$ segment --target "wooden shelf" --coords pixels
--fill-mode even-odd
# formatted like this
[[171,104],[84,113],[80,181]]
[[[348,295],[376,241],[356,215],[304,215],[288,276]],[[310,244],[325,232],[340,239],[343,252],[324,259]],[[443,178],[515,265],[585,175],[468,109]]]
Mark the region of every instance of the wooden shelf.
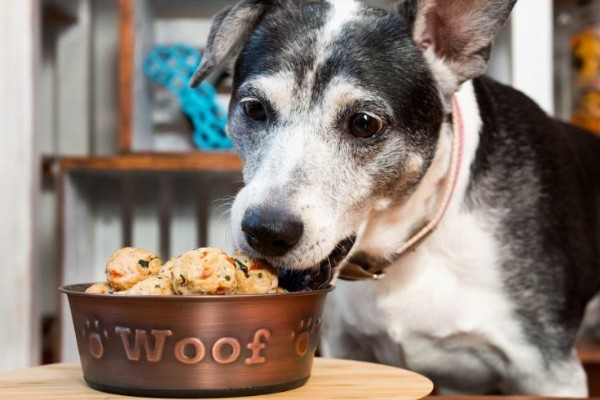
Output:
[[578,354],[583,364],[587,374],[589,391],[592,397],[600,396],[600,347],[596,344],[592,344],[583,342],[579,342],[577,348]]
[[242,168],[242,161],[236,152],[197,152],[195,153],[145,153],[111,156],[79,157],[75,156],[59,157],[55,158],[49,157],[45,158],[43,167],[44,172],[52,174],[73,171],[110,171],[133,172],[170,172],[191,171],[214,172],[239,172]]

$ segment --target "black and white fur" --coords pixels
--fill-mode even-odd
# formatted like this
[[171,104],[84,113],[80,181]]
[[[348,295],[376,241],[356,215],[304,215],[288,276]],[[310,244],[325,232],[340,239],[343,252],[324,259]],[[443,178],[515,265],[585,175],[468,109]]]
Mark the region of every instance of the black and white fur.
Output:
[[[347,260],[375,263],[388,259],[413,231],[430,218],[447,180],[452,142],[452,96],[456,96],[465,121],[465,145],[458,185],[445,217],[434,232],[414,250],[394,261],[381,281],[337,282],[324,316],[322,352],[328,356],[367,360],[407,367],[431,377],[440,389],[452,392],[579,396],[587,395],[585,373],[574,351],[574,339],[587,303],[600,287],[600,139],[551,119],[523,94],[483,77],[492,40],[509,15],[515,0],[400,0],[392,12],[369,8],[353,0],[244,0],[216,16],[203,62],[193,81],[198,82],[223,63],[236,60],[228,132],[244,160],[245,188],[239,193],[232,208],[232,232],[236,246],[275,265],[296,270],[315,268],[347,237],[357,237]],[[358,138],[348,132],[348,119],[361,112],[383,121],[384,129],[372,138]],[[247,101],[265,108],[265,120],[251,119],[246,111]],[[257,229],[273,243],[258,242],[251,229]]]

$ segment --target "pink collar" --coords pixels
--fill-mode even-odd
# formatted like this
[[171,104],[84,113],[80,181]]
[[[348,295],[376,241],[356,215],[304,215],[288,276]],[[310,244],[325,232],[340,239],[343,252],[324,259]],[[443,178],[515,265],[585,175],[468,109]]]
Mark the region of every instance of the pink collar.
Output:
[[359,265],[349,262],[345,264],[340,272],[339,277],[345,280],[377,280],[383,278],[387,267],[410,249],[416,246],[431,233],[440,223],[449,207],[455,191],[460,174],[461,167],[464,149],[464,121],[456,94],[452,99],[453,113],[453,138],[451,158],[448,178],[442,199],[437,210],[432,219],[416,232],[393,253],[389,258],[390,262],[385,265],[370,266],[364,265]]

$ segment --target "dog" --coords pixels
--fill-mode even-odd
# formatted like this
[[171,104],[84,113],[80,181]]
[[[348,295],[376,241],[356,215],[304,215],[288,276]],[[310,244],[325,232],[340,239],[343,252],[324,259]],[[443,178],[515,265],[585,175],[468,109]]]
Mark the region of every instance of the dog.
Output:
[[[404,367],[430,376],[441,393],[499,393],[528,395],[587,396],[586,376],[573,345],[587,303],[600,288],[600,138],[550,118],[524,94],[483,76],[494,37],[508,19],[516,0],[399,0],[392,11],[374,9],[354,0],[244,0],[215,16],[202,62],[191,81],[194,86],[221,65],[233,63],[233,88],[227,132],[244,161],[244,188],[237,194],[231,210],[232,237],[238,249],[290,272],[335,279],[336,288],[329,297],[323,320],[321,352],[324,356],[371,361]],[[345,275],[355,282],[337,279]]]

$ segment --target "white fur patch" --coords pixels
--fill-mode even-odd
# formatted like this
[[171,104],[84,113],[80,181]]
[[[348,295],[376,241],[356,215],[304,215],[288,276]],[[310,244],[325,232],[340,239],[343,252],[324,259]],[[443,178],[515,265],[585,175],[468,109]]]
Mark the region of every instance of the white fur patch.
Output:
[[329,54],[329,46],[338,36],[343,27],[354,19],[358,17],[358,11],[362,4],[354,0],[329,0],[328,2],[332,5],[332,9],[329,14],[326,22],[322,29],[319,42],[316,47],[317,58],[313,72],[325,61]]
[[361,4],[353,0],[329,0],[328,2],[333,6],[333,10],[330,14],[330,16],[324,28],[325,38],[326,41],[334,38],[342,27],[357,16],[357,12]]

